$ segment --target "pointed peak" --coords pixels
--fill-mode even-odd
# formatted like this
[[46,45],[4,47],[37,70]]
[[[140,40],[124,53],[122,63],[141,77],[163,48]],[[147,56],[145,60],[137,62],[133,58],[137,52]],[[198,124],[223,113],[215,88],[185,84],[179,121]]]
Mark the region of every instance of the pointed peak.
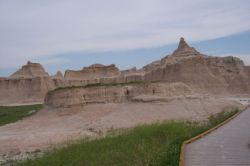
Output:
[[51,78],[56,79],[63,79],[64,76],[63,75],[59,69],[54,76],[53,74],[51,77]]
[[28,61],[27,64],[22,66],[21,69],[20,69],[13,73],[10,77],[13,78],[24,78],[41,77],[45,77],[49,76],[48,74],[40,63],[35,63]]
[[63,77],[63,75],[59,69],[55,75],[56,76]]
[[172,56],[177,57],[188,57],[199,56],[201,55],[195,48],[191,47],[188,45],[183,37],[181,37],[180,40],[178,47],[173,53]]
[[188,45],[183,37],[181,37],[179,42],[178,49],[182,49],[190,46]]

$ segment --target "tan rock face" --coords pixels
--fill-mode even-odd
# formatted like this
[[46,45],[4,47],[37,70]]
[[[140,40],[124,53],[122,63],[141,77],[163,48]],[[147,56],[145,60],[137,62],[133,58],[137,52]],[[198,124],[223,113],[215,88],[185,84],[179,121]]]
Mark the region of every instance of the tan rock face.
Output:
[[[22,66],[22,68],[17,71],[8,78],[1,78],[0,81],[0,105],[18,104],[31,103],[43,103],[44,99],[45,96],[47,92],[54,89],[58,87],[70,86],[72,83],[69,81],[61,79],[63,78],[61,74],[57,72],[57,75],[50,77],[46,71],[44,69],[41,64],[28,62],[26,65]],[[78,82],[74,82],[73,84],[80,85],[82,84]]]
[[53,82],[48,78],[50,77],[35,77],[33,78],[20,78],[4,79],[0,80],[0,104],[6,104],[25,103],[42,102],[43,98],[49,89],[50,91],[53,87]]
[[88,67],[85,67],[81,70],[80,71],[66,70],[65,74],[65,78],[67,79],[90,80],[97,79],[101,78],[108,77],[118,76],[119,74],[119,70],[114,64],[106,66],[104,65],[99,64],[95,64]]
[[152,70],[148,71],[145,76],[145,81],[155,81],[178,82],[182,82],[193,88],[195,90],[202,93],[223,94],[246,93],[250,92],[249,78],[249,74],[244,64],[239,58],[233,57],[211,57],[200,54],[200,53],[186,43],[182,37],[179,44],[179,45],[172,55],[167,56],[157,63],[157,65],[153,65]]
[[47,72],[45,72],[45,71],[41,64],[37,63],[33,63],[29,61],[28,61],[26,65],[22,66],[22,68],[17,71],[10,76],[10,78],[27,78],[40,77],[44,77],[49,76]]
[[178,82],[182,82],[199,91],[203,91],[211,93],[221,94],[226,93],[246,93],[250,92],[249,79],[248,74],[244,70],[244,66],[242,66],[241,62],[236,59],[231,57],[221,58],[216,58],[212,57],[207,58],[195,57],[197,58],[187,59],[179,63],[169,64],[162,67],[156,69],[150,72],[145,75],[145,81],[155,81]]
[[153,83],[147,84],[141,83],[139,84],[120,85],[108,86],[99,86],[84,88],[83,87],[59,89],[51,92],[46,95],[45,100],[45,105],[52,107],[69,107],[79,105],[83,105],[97,103],[120,103],[129,101],[138,100],[138,99],[142,100],[146,97],[151,99],[155,99],[157,97],[170,97],[188,95],[192,93],[191,89],[186,85],[182,83]]
[[20,69],[14,73],[8,78],[6,78],[0,79],[0,105],[11,104],[33,103],[37,103],[43,102],[43,99],[46,93],[50,90],[55,88],[55,83],[50,79],[48,74],[44,69],[41,64],[37,63],[27,62],[27,64],[25,65]]

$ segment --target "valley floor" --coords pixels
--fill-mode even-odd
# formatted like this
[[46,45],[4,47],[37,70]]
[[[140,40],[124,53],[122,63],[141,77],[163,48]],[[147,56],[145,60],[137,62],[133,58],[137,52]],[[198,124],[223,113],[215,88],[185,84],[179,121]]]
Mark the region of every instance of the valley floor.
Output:
[[64,109],[52,109],[44,108],[34,115],[20,121],[0,127],[0,155],[2,160],[11,159],[15,159],[25,158],[31,152],[39,152],[63,143],[85,137],[97,137],[108,131],[112,131],[114,129],[135,127],[140,124],[147,124],[167,120],[180,120],[199,121],[206,120],[209,116],[220,112],[226,108],[233,107],[241,108],[243,106],[237,102],[233,101],[213,98],[191,99],[180,98],[180,99],[167,102],[138,102],[124,103],[94,104],[81,107],[75,107]]

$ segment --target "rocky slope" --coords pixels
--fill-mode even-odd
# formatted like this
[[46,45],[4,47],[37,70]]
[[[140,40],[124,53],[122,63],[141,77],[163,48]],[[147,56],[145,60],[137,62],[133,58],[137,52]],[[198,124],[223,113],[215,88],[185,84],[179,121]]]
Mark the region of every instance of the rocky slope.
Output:
[[132,83],[128,84],[106,85],[97,86],[64,88],[55,90],[47,94],[45,98],[45,105],[52,107],[69,107],[79,105],[84,105],[96,103],[119,103],[133,101],[153,101],[166,100],[170,97],[183,96],[191,95],[192,93],[191,89],[186,85],[182,83]]

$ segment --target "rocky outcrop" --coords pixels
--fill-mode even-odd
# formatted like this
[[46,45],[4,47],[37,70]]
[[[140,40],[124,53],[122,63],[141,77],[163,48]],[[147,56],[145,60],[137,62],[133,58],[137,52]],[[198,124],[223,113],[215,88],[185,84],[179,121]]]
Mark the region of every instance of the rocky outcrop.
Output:
[[106,84],[111,83],[122,83],[139,81],[143,81],[144,79],[144,71],[142,70],[137,70],[136,68],[120,71],[114,64],[106,66],[101,64],[95,64],[88,67],[84,67],[83,69],[79,71],[75,71],[67,70],[64,77],[66,79],[69,81],[77,80],[83,82],[83,84],[89,84],[102,83]]
[[178,58],[176,57],[182,58],[193,57],[198,56],[202,56],[201,53],[200,53],[194,48],[189,46],[184,39],[185,38],[181,38],[177,49],[176,49],[170,57],[173,57]]
[[76,80],[91,80],[98,79],[106,77],[111,77],[118,76],[119,74],[119,69],[113,64],[107,66],[100,64],[94,64],[88,67],[85,67],[81,70],[80,71],[66,70],[64,77],[67,79]]
[[[182,37],[181,39],[178,48],[174,51],[172,55],[167,56],[159,61],[156,66],[155,64],[150,64],[155,66],[145,74],[145,81],[154,81],[177,82],[182,82],[186,84],[198,92],[202,93],[223,94],[248,93],[250,92],[249,77],[243,62],[239,58],[233,57],[211,57],[201,54],[193,48],[186,43]],[[146,67],[149,68],[149,66]]]
[[53,83],[49,77],[36,77],[32,78],[20,78],[0,79],[0,104],[18,104],[25,103],[42,102],[45,95],[48,91],[54,88]]
[[50,77],[53,79],[64,79],[63,74],[62,75],[61,71],[56,71],[58,72],[54,75]]
[[[9,77],[7,78],[1,78],[0,81],[0,105],[18,104],[33,103],[43,103],[45,95],[49,91],[59,87],[71,86],[73,84],[73,85],[78,83],[74,82],[76,83],[71,83],[70,81],[65,80],[64,81],[62,76],[59,72],[54,76],[50,77],[46,71],[44,69],[41,64],[28,62],[28,63]],[[79,82],[78,85],[82,85]]]
[[45,105],[52,107],[69,107],[77,105],[83,105],[95,103],[118,103],[131,101],[135,100],[138,101],[138,99],[143,100],[144,97],[150,98],[161,97],[169,97],[189,95],[192,93],[190,88],[186,85],[182,83],[171,83],[173,84],[165,83],[149,83],[151,84],[143,83],[132,83],[128,84],[106,85],[89,86],[85,87],[80,87],[64,88],[55,90],[48,93],[45,98]]
[[181,38],[177,49],[170,55],[165,56],[165,57],[160,60],[155,61],[149,64],[144,66],[143,69],[145,72],[149,72],[157,69],[160,68],[164,67],[164,66],[173,64],[180,63],[188,59],[197,58],[197,57],[200,58],[204,57],[204,55],[200,53],[194,48],[189,46],[184,39],[185,38]]
[[10,78],[26,78],[41,77],[45,77],[49,76],[47,72],[44,69],[41,64],[37,63],[33,63],[29,61],[28,61],[26,65],[22,66],[22,68],[17,71],[10,76]]

